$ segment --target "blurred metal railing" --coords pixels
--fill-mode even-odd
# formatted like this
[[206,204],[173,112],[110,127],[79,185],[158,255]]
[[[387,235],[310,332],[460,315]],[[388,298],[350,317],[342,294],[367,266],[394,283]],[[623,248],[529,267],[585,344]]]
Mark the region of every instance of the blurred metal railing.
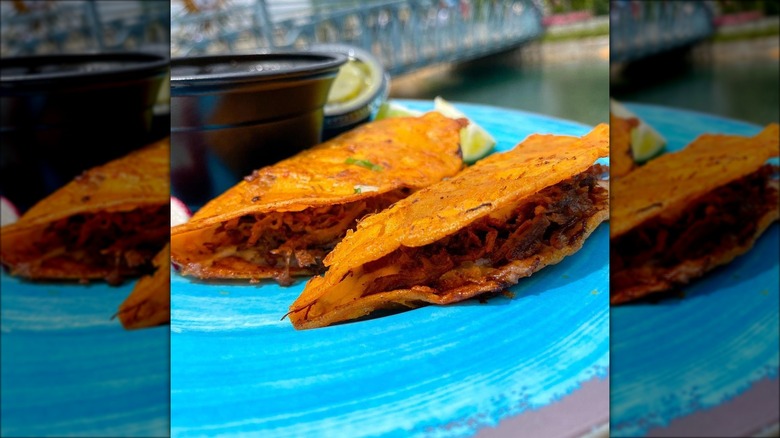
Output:
[[0,1],[0,53],[3,57],[10,56],[138,50],[155,52],[165,55],[169,54],[170,36],[170,2],[165,0],[68,0],[32,1]]
[[511,48],[541,36],[544,30],[540,8],[533,0],[376,0],[364,1],[342,0],[173,0],[172,5],[172,56],[181,56],[212,53],[230,53],[255,51],[261,49],[304,48],[315,43],[344,43],[356,45],[372,52],[393,75],[433,64],[471,59]]
[[635,0],[616,0],[611,2],[610,15],[610,57],[612,62],[627,62],[691,45],[713,35],[715,30],[711,5],[702,1],[659,1],[647,2]]

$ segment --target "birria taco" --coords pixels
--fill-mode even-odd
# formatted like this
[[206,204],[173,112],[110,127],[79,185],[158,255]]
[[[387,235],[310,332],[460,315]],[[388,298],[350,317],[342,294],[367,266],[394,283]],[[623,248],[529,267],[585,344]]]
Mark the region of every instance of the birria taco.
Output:
[[117,314],[123,326],[127,329],[135,329],[154,326],[168,323],[170,319],[170,256],[169,245],[167,245],[153,258],[153,264],[156,269],[153,274],[143,277],[139,280],[130,294],[121,305]]
[[600,125],[582,138],[553,135],[532,135],[509,152],[495,154],[478,162],[455,177],[419,191],[381,212],[363,219],[326,258],[327,274],[312,278],[287,314],[297,329],[315,328],[361,317],[378,309],[401,307],[412,308],[427,304],[448,304],[464,300],[486,292],[499,291],[579,250],[587,237],[608,215],[608,192],[601,179],[607,168],[593,162],[609,153],[609,127]]
[[625,176],[637,167],[631,149],[631,130],[640,124],[637,118],[622,118],[610,113],[610,129],[611,133],[610,144],[610,178],[613,180]]
[[459,131],[468,122],[464,119],[454,120],[434,112],[418,117],[386,119],[364,125],[271,166],[260,169],[203,207],[186,223],[171,229],[171,257],[182,274],[201,278],[244,279],[254,280],[272,278],[287,285],[293,276],[321,273],[323,258],[362,216],[382,210],[413,192],[457,173],[462,167],[459,143]]
[[656,292],[665,291],[688,282],[748,251],[766,228],[778,218],[778,199],[777,180],[772,177],[778,168],[767,163],[768,158],[778,155],[778,124],[771,124],[753,138],[729,135],[702,135],[680,152],[665,154],[612,183],[611,194],[611,302],[616,305]]
[[167,243],[170,229],[169,208],[169,143],[165,140],[135,151],[124,157],[87,171],[31,208],[16,222],[1,228],[0,258],[11,274],[37,280],[81,280],[104,279],[112,283],[121,282],[124,278],[141,275],[150,269],[152,259]]

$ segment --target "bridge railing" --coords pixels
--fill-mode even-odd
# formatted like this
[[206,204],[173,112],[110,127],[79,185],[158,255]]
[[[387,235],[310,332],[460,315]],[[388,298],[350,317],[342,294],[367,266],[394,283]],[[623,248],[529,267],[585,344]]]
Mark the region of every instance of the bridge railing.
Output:
[[541,36],[544,30],[540,8],[533,0],[443,0],[308,1],[294,0],[283,1],[261,0],[230,3],[230,0],[208,2],[200,1],[205,7],[194,10],[198,1],[175,1],[172,17],[172,55],[177,56],[211,53],[242,52],[262,49],[303,48],[316,43],[344,43],[356,45],[370,51],[380,59],[390,73],[399,73],[438,63],[466,60],[507,49]]
[[74,53],[137,50],[153,51],[168,55],[170,36],[170,10],[168,1],[98,1],[73,0],[69,1],[0,2],[0,53],[4,56],[19,56],[56,53]]
[[715,31],[712,8],[702,1],[664,1],[646,2],[634,0],[616,0],[611,3],[610,14],[610,57],[612,62],[628,62],[681,47],[693,44],[713,35]]

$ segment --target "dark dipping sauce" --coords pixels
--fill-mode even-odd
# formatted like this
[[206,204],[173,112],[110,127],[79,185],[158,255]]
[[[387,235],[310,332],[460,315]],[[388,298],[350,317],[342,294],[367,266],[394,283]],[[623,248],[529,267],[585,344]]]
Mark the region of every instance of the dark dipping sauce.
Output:
[[333,71],[347,60],[341,55],[329,55],[303,52],[299,53],[293,53],[273,53],[237,55],[200,56],[174,59],[171,66],[172,88],[172,94],[176,95],[187,92],[180,87],[189,87],[208,84],[215,85],[229,86],[236,83],[259,82],[297,77],[310,79],[324,75],[329,76],[333,75]]
[[106,82],[141,80],[166,74],[168,67],[168,60],[160,56],[143,53],[108,53],[104,54],[60,55],[4,58],[0,70],[0,86],[4,95],[20,90],[52,91],[58,89],[63,89],[76,84],[84,85],[95,81]]
[[179,77],[186,77],[210,75],[221,75],[230,74],[239,75],[243,73],[277,72],[287,70],[291,70],[310,65],[311,64],[302,61],[298,62],[273,62],[269,61],[263,62],[258,61],[254,62],[241,62],[234,60],[228,62],[218,63],[203,65],[188,65],[184,64],[175,66],[172,70],[172,75]]
[[39,65],[7,66],[0,67],[0,76],[4,79],[28,79],[36,75],[44,75],[48,76],[55,75],[60,75],[64,76],[71,73],[75,73],[108,72],[132,66],[136,66],[138,64],[123,62],[86,62],[84,63],[48,63]]
[[169,66],[167,57],[144,53],[107,53],[19,57],[4,58],[0,70],[0,139],[3,149],[0,159],[0,191],[23,211],[71,180],[83,171],[125,155],[131,151],[168,135],[168,116],[156,119],[153,110],[160,88],[168,74]]
[[254,170],[280,161],[320,142],[322,133],[325,103],[332,83],[341,65],[346,62],[346,56],[339,54],[324,54],[313,52],[276,52],[259,54],[204,56],[173,59],[171,65],[171,99],[172,193],[192,207],[197,207],[228,189]]

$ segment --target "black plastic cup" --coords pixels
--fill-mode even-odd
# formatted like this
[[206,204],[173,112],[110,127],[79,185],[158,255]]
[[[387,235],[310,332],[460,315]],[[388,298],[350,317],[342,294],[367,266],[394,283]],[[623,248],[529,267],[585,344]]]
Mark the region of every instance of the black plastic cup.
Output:
[[102,54],[64,55],[3,58],[0,69],[0,192],[23,211],[85,170],[112,160],[157,139],[161,130],[154,125],[154,108],[160,88],[168,73],[168,58],[146,53],[107,53]]
[[270,53],[190,57],[173,59],[171,65],[171,107],[172,179],[173,193],[189,205],[197,206],[219,194],[256,169],[280,161],[320,142],[323,128],[323,110],[330,87],[346,56],[311,52]]

